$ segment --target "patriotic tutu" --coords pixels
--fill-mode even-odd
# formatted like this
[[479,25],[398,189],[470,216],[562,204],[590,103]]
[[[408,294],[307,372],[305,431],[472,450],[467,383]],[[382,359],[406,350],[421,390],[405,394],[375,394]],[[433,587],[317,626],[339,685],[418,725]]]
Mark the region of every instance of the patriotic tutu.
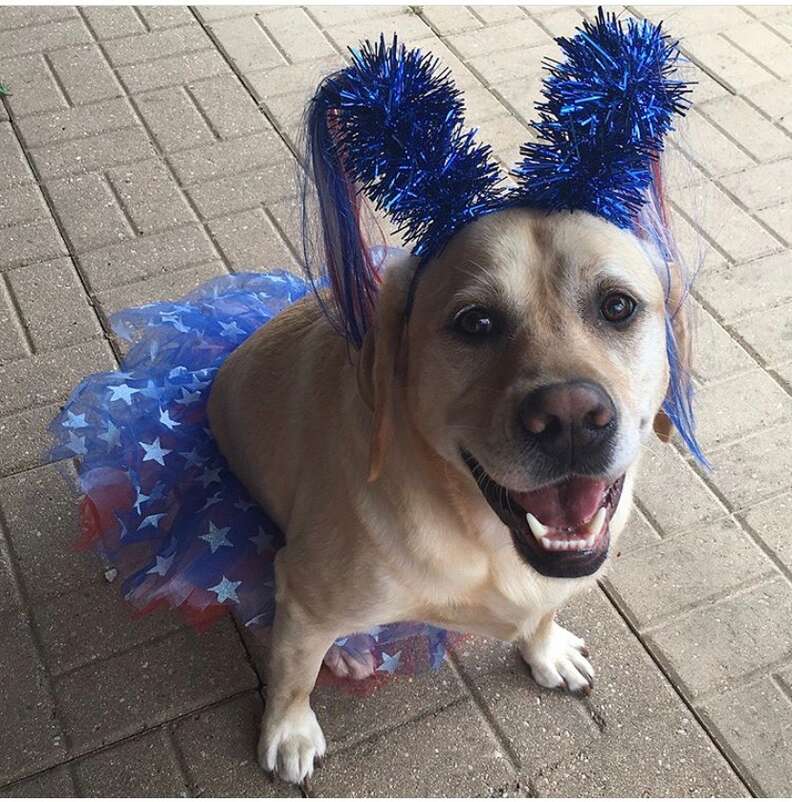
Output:
[[[229,612],[245,627],[266,628],[273,622],[275,593],[274,556],[284,544],[283,533],[234,476],[218,449],[208,425],[206,406],[213,379],[226,357],[252,333],[311,290],[304,280],[284,270],[265,273],[241,273],[213,279],[179,301],[155,303],[117,313],[112,320],[113,331],[130,345],[121,370],[94,374],[82,380],[50,427],[56,442],[50,456],[54,460],[73,459],[77,465],[81,508],[80,547],[95,549],[110,573],[121,575],[123,597],[142,613],[166,606],[177,610],[199,630]],[[375,667],[374,679],[442,665],[449,633],[426,624],[383,622],[383,627],[337,639],[334,649]]]

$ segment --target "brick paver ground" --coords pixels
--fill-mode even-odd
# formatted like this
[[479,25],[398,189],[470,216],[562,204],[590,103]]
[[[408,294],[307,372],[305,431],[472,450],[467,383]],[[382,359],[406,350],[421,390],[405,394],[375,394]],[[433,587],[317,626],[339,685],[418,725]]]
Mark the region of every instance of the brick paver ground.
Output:
[[[93,561],[69,551],[77,526],[68,466],[42,464],[46,424],[80,376],[117,365],[118,347],[108,332],[108,315],[125,306],[180,295],[205,279],[245,266],[299,265],[294,183],[300,114],[317,77],[342,64],[346,46],[384,30],[439,54],[466,92],[471,120],[507,164],[514,160],[537,92],[540,62],[590,9],[539,7],[201,7],[0,8],[0,81],[12,91],[0,104],[0,781],[4,795],[290,795],[291,789],[269,783],[253,760],[256,727],[262,704],[262,650],[227,621],[198,637],[167,615],[134,622]],[[537,689],[510,649],[495,643],[468,641],[439,675],[398,682],[365,699],[317,691],[316,707],[331,743],[330,756],[310,788],[316,795],[748,795],[792,794],[792,447],[792,9],[755,7],[631,8],[634,14],[666,19],[690,58],[697,104],[674,144],[673,213],[687,253],[701,258],[697,368],[702,439],[716,470],[705,475],[675,447],[649,446],[633,524],[603,589],[575,601],[563,616],[591,645],[599,675],[595,694],[584,701]]]

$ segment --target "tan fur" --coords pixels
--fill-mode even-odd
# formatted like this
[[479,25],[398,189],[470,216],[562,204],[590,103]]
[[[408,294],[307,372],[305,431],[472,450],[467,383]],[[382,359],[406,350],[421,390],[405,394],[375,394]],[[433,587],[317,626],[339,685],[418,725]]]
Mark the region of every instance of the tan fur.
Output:
[[[516,555],[509,532],[487,504],[458,454],[463,442],[496,481],[514,490],[533,489],[532,477],[515,458],[514,404],[535,386],[580,377],[601,383],[617,403],[624,433],[617,451],[617,469],[627,477],[619,506],[610,524],[613,542],[628,518],[640,442],[648,436],[667,384],[662,286],[635,237],[585,213],[547,216],[521,209],[483,217],[458,234],[421,275],[408,321],[403,313],[416,262],[407,256],[386,268],[372,328],[360,353],[350,353],[311,298],[287,310],[254,335],[227,360],[215,381],[208,409],[212,428],[234,471],[285,532],[287,543],[277,556],[277,608],[267,706],[260,748],[261,763],[296,781],[308,775],[324,742],[307,701],[323,657],[335,638],[391,621],[419,619],[446,627],[518,641],[523,654],[543,659],[551,643],[576,655],[574,636],[552,623],[552,614],[574,593],[592,584],[596,577],[574,580],[542,577]],[[515,324],[514,334],[500,353],[477,354],[456,344],[443,328],[455,309],[467,301],[499,305]],[[603,279],[634,292],[647,306],[640,325],[626,337],[599,328],[578,311]]]

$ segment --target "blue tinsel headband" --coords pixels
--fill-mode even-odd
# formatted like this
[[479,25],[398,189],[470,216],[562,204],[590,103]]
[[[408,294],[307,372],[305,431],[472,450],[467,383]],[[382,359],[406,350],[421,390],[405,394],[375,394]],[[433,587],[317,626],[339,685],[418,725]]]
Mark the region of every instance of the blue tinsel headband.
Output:
[[[563,62],[549,61],[536,123],[531,123],[539,139],[521,146],[522,160],[513,172],[517,186],[508,189],[489,146],[475,142],[475,131],[464,128],[464,102],[448,71],[439,69],[437,58],[383,39],[351,52],[352,65],[324,79],[307,110],[307,142],[319,206],[324,247],[324,264],[337,313],[332,316],[349,342],[359,348],[369,325],[379,281],[378,268],[361,235],[360,196],[365,195],[377,210],[384,212],[424,263],[437,254],[457,231],[472,220],[507,206],[527,206],[551,211],[585,210],[653,241],[667,262],[674,247],[666,231],[661,191],[654,179],[659,156],[675,115],[686,113],[688,85],[673,77],[679,56],[677,43],[651,22],[629,19],[626,24],[600,9],[593,22],[585,21],[574,37],[556,39],[566,57]],[[673,381],[664,408],[693,453],[703,460],[693,432],[690,381],[682,375],[673,337],[668,349]]]

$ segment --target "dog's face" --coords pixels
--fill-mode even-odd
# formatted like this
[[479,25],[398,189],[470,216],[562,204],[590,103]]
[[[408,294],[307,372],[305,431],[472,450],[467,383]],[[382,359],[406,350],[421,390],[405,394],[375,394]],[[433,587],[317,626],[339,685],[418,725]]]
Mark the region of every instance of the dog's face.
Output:
[[418,280],[406,335],[406,405],[410,423],[436,453],[470,477],[471,492],[482,494],[494,513],[508,526],[518,553],[542,575],[572,577],[593,574],[606,558],[610,540],[609,523],[619,505],[624,477],[637,459],[641,440],[649,435],[668,383],[663,288],[647,255],[634,236],[584,212],[547,215],[522,209],[505,211],[481,218],[458,234]]

